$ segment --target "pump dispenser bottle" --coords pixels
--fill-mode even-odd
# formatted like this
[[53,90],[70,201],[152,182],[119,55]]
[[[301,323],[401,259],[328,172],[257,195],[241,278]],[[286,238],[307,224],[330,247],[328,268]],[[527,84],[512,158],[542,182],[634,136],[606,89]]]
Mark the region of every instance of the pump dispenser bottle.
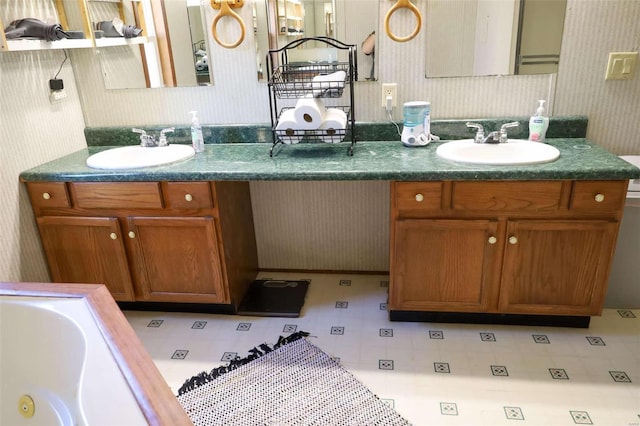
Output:
[[204,151],[204,142],[203,138],[202,129],[197,115],[197,111],[191,111],[190,113],[192,116],[191,131],[192,145],[196,153],[200,153]]
[[544,106],[545,100],[538,100],[539,105],[536,111],[535,115],[530,117],[529,126],[529,140],[539,142],[545,142],[545,138],[546,132],[548,128],[549,122],[549,118],[545,114],[545,110]]

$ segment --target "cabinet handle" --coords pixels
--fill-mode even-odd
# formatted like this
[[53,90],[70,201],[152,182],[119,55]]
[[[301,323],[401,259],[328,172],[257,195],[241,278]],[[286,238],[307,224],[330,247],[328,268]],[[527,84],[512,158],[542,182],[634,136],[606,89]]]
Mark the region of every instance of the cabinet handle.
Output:
[[594,198],[596,202],[600,203],[604,201],[605,197],[604,194],[599,193],[597,194],[596,194]]
[[492,236],[488,238],[488,243],[494,245],[492,244],[496,244],[497,240],[498,239],[494,236]]
[[112,232],[111,234],[110,232],[110,237],[112,240],[116,240],[117,238],[117,234]]
[[423,194],[418,193],[418,194],[415,195],[415,200],[418,202],[423,202],[424,198]]
[[187,202],[191,202],[193,200],[193,196],[190,194],[186,194],[185,197],[184,197]]
[[42,195],[42,198],[46,200],[48,200],[52,197],[51,196],[48,192],[44,192]]
[[517,244],[518,242],[518,241],[517,237],[513,236],[510,236],[508,240],[509,243],[513,245]]
[[134,239],[136,236],[135,232],[132,231],[128,232],[128,234],[129,238]]

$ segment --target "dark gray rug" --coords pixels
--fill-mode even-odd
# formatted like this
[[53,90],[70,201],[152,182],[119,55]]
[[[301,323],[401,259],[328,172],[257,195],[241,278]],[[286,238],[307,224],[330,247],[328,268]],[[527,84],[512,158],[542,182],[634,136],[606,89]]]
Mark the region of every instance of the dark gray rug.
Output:
[[409,425],[409,423],[330,357],[305,339],[308,333],[298,332],[279,340],[273,347],[265,344],[253,349],[247,358],[232,361],[229,365],[217,368],[209,372],[204,372],[187,380],[178,393],[178,399],[195,426],[233,425]]

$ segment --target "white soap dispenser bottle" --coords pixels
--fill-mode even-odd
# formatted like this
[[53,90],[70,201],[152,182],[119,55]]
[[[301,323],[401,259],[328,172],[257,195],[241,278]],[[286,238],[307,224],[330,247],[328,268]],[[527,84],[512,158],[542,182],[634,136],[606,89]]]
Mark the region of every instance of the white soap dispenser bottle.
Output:
[[201,125],[200,126],[199,120],[197,115],[197,111],[188,112],[192,115],[191,124],[191,133],[192,145],[196,153],[200,153],[204,151],[204,142]]
[[539,105],[536,111],[535,115],[530,117],[529,126],[529,140],[539,142],[545,142],[545,138],[546,132],[548,128],[549,122],[549,118],[545,114],[545,110],[544,106],[545,100],[539,100]]

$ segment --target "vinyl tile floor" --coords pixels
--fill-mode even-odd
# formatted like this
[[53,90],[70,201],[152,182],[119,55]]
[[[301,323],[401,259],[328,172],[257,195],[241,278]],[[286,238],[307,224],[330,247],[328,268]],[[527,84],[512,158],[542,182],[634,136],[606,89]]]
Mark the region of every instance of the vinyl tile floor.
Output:
[[285,279],[307,279],[311,281],[300,317],[292,318],[157,312],[126,311],[125,315],[174,393],[191,376],[224,364],[235,357],[248,355],[248,350],[262,343],[275,343],[279,336],[302,330],[310,333],[309,341],[336,359],[370,389],[414,425],[573,425],[578,424],[640,426],[640,310],[605,309],[602,316],[593,317],[589,329],[547,327],[401,322],[389,322],[386,309],[388,276],[284,273],[261,273],[260,278]]

